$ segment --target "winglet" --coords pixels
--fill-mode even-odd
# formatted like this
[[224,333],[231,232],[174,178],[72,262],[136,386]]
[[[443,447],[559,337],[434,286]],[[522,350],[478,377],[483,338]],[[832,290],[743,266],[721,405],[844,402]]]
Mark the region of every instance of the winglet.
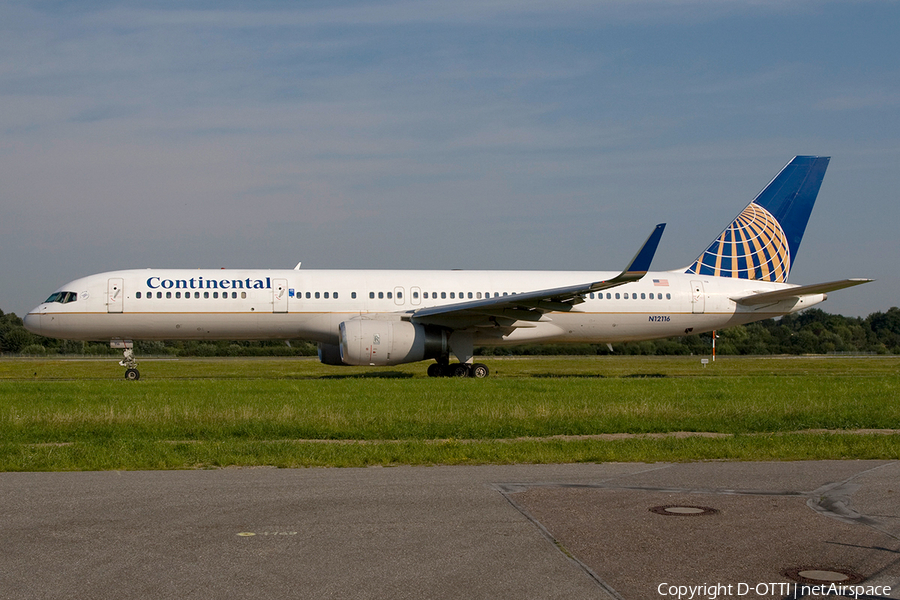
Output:
[[666,225],[667,224],[663,223],[657,225],[654,230],[628,266],[623,272],[623,274],[639,274],[642,276],[648,271]]
[[620,285],[627,282],[640,280],[648,271],[666,225],[664,222],[663,224],[658,224],[641,248],[628,265],[622,272],[611,280],[598,282],[592,284],[589,291],[596,291]]

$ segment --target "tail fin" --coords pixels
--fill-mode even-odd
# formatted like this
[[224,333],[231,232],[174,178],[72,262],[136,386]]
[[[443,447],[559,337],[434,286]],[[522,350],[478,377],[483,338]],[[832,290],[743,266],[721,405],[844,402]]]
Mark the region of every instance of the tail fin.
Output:
[[686,271],[687,273],[778,282],[786,282],[796,255],[830,158],[814,156],[796,156],[781,171],[696,260]]

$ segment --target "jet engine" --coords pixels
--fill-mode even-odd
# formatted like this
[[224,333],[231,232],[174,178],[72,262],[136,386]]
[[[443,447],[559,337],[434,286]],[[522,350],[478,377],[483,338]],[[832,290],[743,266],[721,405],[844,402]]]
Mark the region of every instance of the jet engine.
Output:
[[338,345],[319,342],[318,345],[318,357],[321,363],[328,365],[342,366],[346,364],[341,359],[341,355],[340,346]]
[[[432,359],[446,358],[449,352],[447,331],[437,328],[429,327],[404,321],[390,321],[363,319],[355,319],[340,323],[340,353],[342,362],[349,365],[368,366],[387,366]],[[320,359],[323,354],[320,349]]]

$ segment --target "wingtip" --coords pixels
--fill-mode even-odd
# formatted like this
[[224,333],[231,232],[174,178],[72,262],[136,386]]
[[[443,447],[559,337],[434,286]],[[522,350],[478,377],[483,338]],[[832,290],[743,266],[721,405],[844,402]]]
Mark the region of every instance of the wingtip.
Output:
[[665,223],[659,223],[654,229],[641,248],[632,260],[628,267],[624,272],[632,275],[641,274],[642,277],[649,270],[650,265],[657,249],[662,235],[666,225]]

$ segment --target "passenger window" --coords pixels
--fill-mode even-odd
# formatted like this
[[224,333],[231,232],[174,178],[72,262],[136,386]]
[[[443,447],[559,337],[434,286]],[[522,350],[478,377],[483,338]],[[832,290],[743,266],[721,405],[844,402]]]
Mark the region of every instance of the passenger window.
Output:
[[246,300],[247,296],[246,292],[241,292],[241,298]]
[[397,293],[397,297],[398,299],[402,299],[403,297],[403,295],[402,291],[398,291]]
[[369,297],[370,299],[374,299],[375,297],[375,293],[373,292],[369,292]]
[[620,293],[615,293],[615,299],[620,299]]
[[476,298],[478,299],[482,299],[482,294],[481,292],[477,292],[476,294]]
[[210,298],[209,297],[209,292],[204,292],[203,297],[206,299]]
[[671,299],[671,295],[670,293],[666,293],[666,299]]
[[384,297],[384,293],[382,292],[378,292],[378,297],[379,299],[383,299]]
[[589,294],[589,298],[592,299],[596,298],[595,297],[594,293],[593,292]]
[[172,297],[172,293],[170,292],[166,292],[166,297],[167,299],[171,299]]
[[650,293],[649,295],[649,299],[654,299],[654,293]]
[[472,292],[468,292],[467,295],[468,298],[471,299],[473,298],[473,294]]
[[314,295],[315,299],[319,299],[320,297],[320,292],[316,291]]
[[451,299],[455,299],[455,294],[454,292],[450,292],[450,297]]
[[645,293],[641,293],[641,299],[646,299]]
[[387,297],[388,299],[392,299],[393,295],[393,293],[391,292],[387,292]]
[[413,293],[413,297],[414,299],[418,299],[419,297],[419,293],[415,291]]
[[142,295],[140,291],[139,291],[137,292],[136,293],[136,297],[137,299],[141,299]]
[[446,299],[446,292],[441,292],[441,297],[442,299]]
[[163,298],[162,297],[162,292],[157,292],[156,297],[159,299]]
[[356,292],[352,292],[351,295],[351,299],[355,299],[357,298],[357,294]]
[[333,292],[333,299],[338,299],[338,292]]
[[329,299],[329,294],[328,292],[324,292],[324,299]]
[[218,298],[218,292],[213,292],[213,298]]

